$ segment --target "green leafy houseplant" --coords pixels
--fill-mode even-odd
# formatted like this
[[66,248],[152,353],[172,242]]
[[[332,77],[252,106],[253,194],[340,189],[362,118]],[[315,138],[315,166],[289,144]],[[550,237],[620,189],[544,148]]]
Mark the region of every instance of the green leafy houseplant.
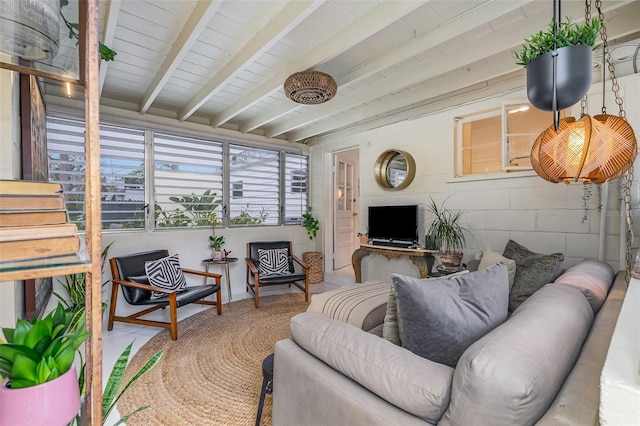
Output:
[[0,344],[0,375],[10,380],[10,388],[15,389],[25,388],[48,382],[59,377],[70,369],[75,358],[75,353],[79,346],[90,336],[85,331],[84,311],[73,312],[65,309],[60,302],[56,309],[41,319],[35,317],[30,323],[19,318],[15,328],[3,328],[6,343]]
[[[64,281],[57,280],[70,298],[68,300],[60,294],[56,292],[53,292],[54,296],[68,309],[74,310],[74,311],[85,307],[86,303],[86,273],[77,273],[75,274],[69,274],[64,277]],[[101,259],[102,271],[104,267],[109,250],[113,243],[113,242],[104,248],[101,254]],[[103,287],[111,280],[105,280],[102,284]],[[106,303],[103,302],[103,311],[106,307]]]
[[303,219],[302,225],[306,230],[310,239],[312,240],[316,237],[319,230],[319,221],[313,217],[313,215],[309,213],[305,213],[302,215]]
[[596,49],[595,42],[599,33],[601,24],[599,18],[595,17],[581,25],[573,23],[568,18],[557,26],[556,37],[554,37],[554,21],[550,20],[547,31],[540,31],[526,39],[522,46],[521,51],[513,53],[518,61],[517,64],[527,67],[529,63],[546,53],[564,47],[582,44],[592,46]]
[[215,211],[209,215],[209,222],[212,228],[212,234],[209,238],[210,242],[209,247],[217,251],[221,250],[221,249],[225,242],[224,236],[216,236],[215,228],[220,225],[220,222]]
[[[140,368],[131,378],[118,394],[118,391],[121,387],[122,382],[128,362],[133,342],[132,342],[124,350],[117,360],[114,366],[106,384],[102,402],[103,416],[103,425],[115,407],[117,402],[127,389],[141,377],[145,373],[155,366],[159,361],[164,351],[159,351]],[[128,414],[122,417],[116,422],[114,426],[124,423],[133,415],[148,408],[150,406],[143,406]]]
[[470,233],[469,229],[460,221],[463,212],[450,210],[444,207],[444,203],[439,207],[433,199],[431,199],[431,203],[427,206],[428,211],[434,215],[426,233],[426,245],[428,249],[439,250],[442,252],[458,252],[462,250],[467,242],[467,237]]

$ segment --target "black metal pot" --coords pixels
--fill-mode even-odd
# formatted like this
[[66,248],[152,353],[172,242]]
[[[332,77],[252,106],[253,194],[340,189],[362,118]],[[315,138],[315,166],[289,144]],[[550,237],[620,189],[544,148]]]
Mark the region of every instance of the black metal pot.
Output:
[[[591,84],[592,78],[592,47],[587,45],[575,45],[561,48],[543,55],[530,62],[527,67],[527,93],[529,101],[538,109],[546,111],[558,111],[576,104],[587,92]],[[555,85],[556,108],[554,108],[554,81]],[[554,70],[554,56],[555,58],[555,73]]]

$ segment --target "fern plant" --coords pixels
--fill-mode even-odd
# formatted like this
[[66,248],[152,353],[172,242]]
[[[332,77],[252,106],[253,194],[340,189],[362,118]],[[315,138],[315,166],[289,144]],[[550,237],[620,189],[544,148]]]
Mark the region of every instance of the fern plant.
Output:
[[517,64],[526,67],[531,62],[540,56],[559,48],[576,45],[588,45],[596,49],[595,41],[600,31],[601,25],[599,18],[595,17],[581,25],[574,23],[568,18],[557,26],[556,36],[554,38],[554,21],[550,20],[547,31],[540,31],[526,39],[522,46],[521,51],[513,54],[518,61]]

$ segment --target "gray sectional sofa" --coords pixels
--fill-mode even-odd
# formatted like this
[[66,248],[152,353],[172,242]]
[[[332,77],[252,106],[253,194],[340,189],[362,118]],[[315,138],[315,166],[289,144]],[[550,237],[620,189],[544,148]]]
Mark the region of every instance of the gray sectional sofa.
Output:
[[454,368],[421,357],[376,335],[316,312],[305,312],[291,319],[292,338],[278,342],[275,347],[273,422],[274,426],[295,425],[528,425],[598,425],[600,374],[627,286],[623,271],[617,274],[605,263],[588,259],[569,269],[554,282],[535,292],[504,322],[468,347]]

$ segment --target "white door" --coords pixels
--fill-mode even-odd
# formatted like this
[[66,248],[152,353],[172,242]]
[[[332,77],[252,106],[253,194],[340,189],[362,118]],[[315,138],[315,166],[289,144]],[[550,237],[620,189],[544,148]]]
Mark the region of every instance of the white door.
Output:
[[335,206],[334,213],[334,270],[342,268],[351,264],[351,256],[354,250],[354,242],[356,238],[356,212],[355,208],[356,200],[356,180],[354,163],[338,154],[334,158]]

